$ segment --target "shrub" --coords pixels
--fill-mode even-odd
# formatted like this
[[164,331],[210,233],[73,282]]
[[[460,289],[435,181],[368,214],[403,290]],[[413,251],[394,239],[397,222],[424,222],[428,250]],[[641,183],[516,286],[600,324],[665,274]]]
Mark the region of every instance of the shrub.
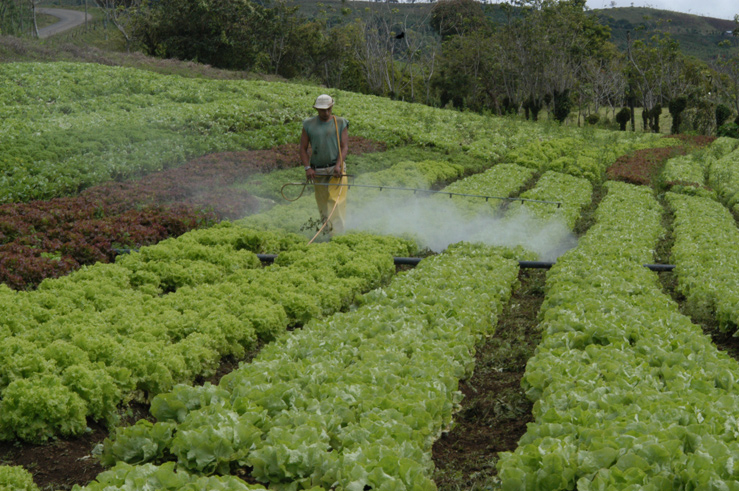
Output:
[[726,123],[719,128],[717,133],[719,137],[724,137],[739,138],[739,124],[735,123]]
[[631,120],[631,112],[629,108],[625,107],[618,112],[616,116],[616,120],[618,123],[621,131],[625,131],[627,123]]
[[682,119],[682,112],[686,109],[687,105],[687,97],[677,97],[669,102],[668,107],[670,113],[673,119],[671,130],[671,134],[678,134],[680,126]]
[[716,122],[717,128],[720,128],[728,119],[732,115],[732,110],[727,106],[723,104],[719,104],[716,108],[715,112],[716,118]]

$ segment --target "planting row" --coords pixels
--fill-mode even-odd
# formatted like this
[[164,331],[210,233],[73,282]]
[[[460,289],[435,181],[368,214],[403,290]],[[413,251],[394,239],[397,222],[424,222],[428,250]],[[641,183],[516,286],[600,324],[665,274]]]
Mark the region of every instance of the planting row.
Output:
[[[544,221],[553,219],[564,223],[571,231],[581,214],[582,209],[591,202],[593,187],[588,180],[563,173],[552,171],[548,171],[542,175],[533,188],[521,194],[521,198],[547,202],[549,203],[526,202],[513,202],[508,212],[511,215],[509,219],[514,221],[519,219],[519,210],[522,208],[536,216],[538,220]],[[559,205],[551,205],[552,202],[562,203]]]
[[139,209],[118,210],[114,207],[80,198],[58,198],[45,202],[38,201],[27,204],[10,204],[0,205],[0,282],[15,290],[23,290],[35,287],[46,278],[60,277],[85,265],[112,261],[116,254],[115,249],[154,244],[169,237],[175,237],[189,230],[213,224],[217,218],[214,213],[185,206],[163,207],[146,207]]
[[611,132],[569,136],[538,141],[513,149],[505,156],[504,161],[531,168],[540,172],[553,171],[587,179],[593,184],[600,184],[606,177],[606,170],[621,156],[629,152],[645,148],[674,146],[678,144],[678,140],[662,138],[658,135],[638,135]]
[[[441,255],[423,260],[417,268],[395,279],[388,288],[376,290],[362,297],[359,309],[311,323],[264,348],[254,361],[225,376],[218,386],[181,387],[153,399],[151,410],[158,422],[141,421],[131,427],[118,429],[113,439],[104,442],[103,462],[122,462],[85,489],[94,490],[120,485],[128,473],[142,472],[128,464],[156,463],[175,459],[179,471],[202,475],[221,474],[246,475],[275,489],[360,489],[435,490],[431,477],[433,466],[430,455],[432,443],[449,424],[461,398],[457,382],[470,375],[474,365],[474,348],[481,338],[491,334],[518,274],[517,263],[486,247],[457,244]],[[163,477],[150,489],[165,489]],[[159,469],[161,474],[172,475],[171,465]]]
[[734,379],[739,367],[736,362],[716,349],[700,329],[679,313],[677,305],[662,292],[656,275],[641,265],[652,260],[654,249],[664,231],[660,224],[662,210],[649,189],[608,181],[608,194],[596,211],[597,222],[580,241],[579,246],[561,257],[547,276],[547,294],[541,312],[542,342],[527,367],[523,385],[534,404],[534,420],[515,452],[502,454],[498,466],[503,489],[593,490],[602,489],[735,489],[739,471],[729,463],[739,458],[735,413],[739,398],[739,385]]
[[[267,151],[235,152],[210,155],[196,159],[178,168],[151,174],[139,180],[107,183],[89,188],[76,197],[0,205],[0,281],[15,289],[35,288],[44,278],[61,276],[89,263],[113,261],[117,249],[136,248],[180,235],[191,229],[212,225],[216,220],[235,219],[252,214],[268,204],[235,185],[247,180],[251,176],[266,176],[266,172],[288,166],[294,167],[299,158],[296,144]],[[365,150],[381,149],[382,145],[352,137],[352,160]],[[374,160],[372,154],[362,160],[370,163]]]
[[[711,174],[714,162],[722,159],[734,151],[739,145],[739,140],[723,137],[717,139],[703,151],[697,151],[687,155],[671,159],[667,161],[662,173],[662,179],[671,191],[716,199],[717,195],[715,191],[708,187],[709,175]],[[724,185],[714,177],[711,182],[719,186],[715,189],[722,189]]]
[[[346,236],[324,245],[308,248],[299,236],[250,231],[226,223],[211,229],[194,231],[118,259],[116,264],[96,264],[59,279],[45,280],[35,292],[16,292],[0,285],[0,306],[4,314],[0,322],[0,391],[0,440],[42,441],[57,435],[77,435],[86,430],[86,417],[115,422],[118,406],[134,398],[147,399],[181,382],[191,382],[198,376],[211,374],[222,356],[239,357],[259,341],[271,341],[290,327],[349,307],[356,295],[388,281],[394,272],[393,255],[410,255],[409,243],[398,239]],[[278,263],[263,269],[255,253],[281,253]]]
[[[75,193],[84,188],[113,179],[122,179],[179,165],[194,156],[229,150],[269,148],[298,140],[302,120],[315,114],[311,106],[317,93],[315,87],[269,82],[187,79],[128,68],[76,63],[14,63],[0,65],[0,165],[5,171],[0,178],[0,201],[8,203],[50,198]],[[537,138],[548,138],[563,130],[528,123],[444,110],[381,98],[336,91],[336,115],[348,117],[352,124],[352,134],[398,146],[413,143],[451,150],[461,149],[488,160],[497,159],[510,149]]]
[[734,147],[734,150],[712,161],[711,160],[708,176],[708,185],[717,192],[719,200],[729,208],[734,214],[739,214],[739,147]]
[[735,330],[739,324],[739,292],[736,287],[739,283],[739,232],[732,214],[721,204],[711,199],[667,193],[667,201],[675,214],[674,225],[674,234],[675,242],[672,252],[672,259],[676,266],[678,291],[684,295],[691,308],[714,314],[723,330]]

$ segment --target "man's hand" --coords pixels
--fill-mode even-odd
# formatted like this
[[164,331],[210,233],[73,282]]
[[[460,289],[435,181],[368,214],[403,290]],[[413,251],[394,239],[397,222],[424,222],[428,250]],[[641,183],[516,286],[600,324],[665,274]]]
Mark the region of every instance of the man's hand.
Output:
[[309,169],[306,169],[306,181],[309,182],[313,182],[316,174],[315,169],[311,168],[307,168]]
[[341,162],[337,162],[337,163],[334,168],[333,173],[335,177],[341,177],[343,173],[343,166]]

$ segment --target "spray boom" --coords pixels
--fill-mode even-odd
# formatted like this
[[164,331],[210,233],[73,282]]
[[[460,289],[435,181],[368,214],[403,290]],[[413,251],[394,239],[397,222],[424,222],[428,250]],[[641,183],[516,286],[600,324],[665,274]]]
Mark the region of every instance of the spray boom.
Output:
[[[281,189],[281,194],[284,199],[288,201],[295,201],[303,195],[306,186],[310,185],[317,186],[346,186],[347,188],[356,187],[378,189],[381,191],[386,189],[396,191],[412,191],[415,195],[416,193],[437,194],[443,194],[447,195],[451,198],[455,196],[473,198],[483,198],[488,202],[490,199],[512,201],[513,202],[520,201],[522,204],[526,202],[549,204],[557,205],[557,209],[563,206],[561,202],[509,197],[505,197],[459,193],[451,192],[440,190],[431,190],[416,188],[412,188],[377,185],[353,184],[332,184],[324,183],[305,182],[301,183],[285,183]],[[296,198],[292,199],[285,196],[284,189],[289,186],[302,186],[302,190]]]

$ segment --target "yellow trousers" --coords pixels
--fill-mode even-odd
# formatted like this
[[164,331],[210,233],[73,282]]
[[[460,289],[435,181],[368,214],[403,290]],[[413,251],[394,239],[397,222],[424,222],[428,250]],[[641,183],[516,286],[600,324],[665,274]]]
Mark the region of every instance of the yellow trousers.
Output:
[[[346,185],[349,179],[346,176],[339,178],[332,176],[315,175],[315,180],[315,196],[322,221],[326,220],[333,210],[328,228],[331,234],[342,233],[344,229],[346,213],[346,199],[348,188]],[[335,184],[343,184],[339,187]]]

